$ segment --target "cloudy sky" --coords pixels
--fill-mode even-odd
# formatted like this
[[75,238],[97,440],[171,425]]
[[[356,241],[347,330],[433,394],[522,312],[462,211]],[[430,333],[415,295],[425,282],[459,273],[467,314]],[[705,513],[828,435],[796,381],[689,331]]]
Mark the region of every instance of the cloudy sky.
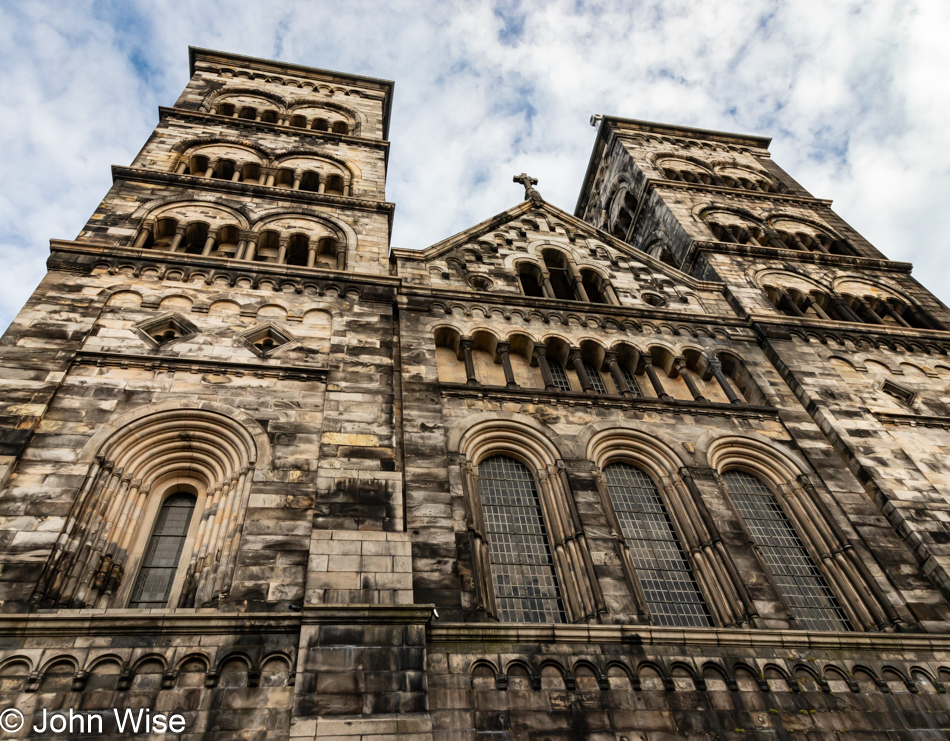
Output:
[[393,246],[423,248],[520,201],[522,192],[511,176],[525,170],[540,179],[539,190],[549,202],[573,211],[595,133],[587,119],[597,113],[772,136],[773,157],[816,196],[835,199],[835,209],[890,258],[914,261],[917,278],[950,303],[950,94],[950,4],[945,0],[843,2],[730,0],[706,1],[492,2],[488,0],[285,2],[118,0],[108,2],[7,0],[0,5],[0,324],[5,327],[43,274],[49,238],[74,238],[110,186],[110,164],[128,164],[155,125],[158,105],[171,105],[187,81],[188,44],[396,80],[388,197],[397,204]]

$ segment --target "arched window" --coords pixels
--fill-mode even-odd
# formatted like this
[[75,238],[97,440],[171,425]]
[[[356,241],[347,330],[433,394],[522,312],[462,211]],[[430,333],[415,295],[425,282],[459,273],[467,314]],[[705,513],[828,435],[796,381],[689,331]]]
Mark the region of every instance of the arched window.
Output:
[[651,478],[640,469],[626,463],[614,463],[605,467],[603,473],[610,499],[618,518],[654,623],[661,626],[686,626],[707,627],[712,625],[711,618],[659,492]]
[[262,122],[276,124],[278,120],[278,115],[276,110],[266,110],[261,113],[261,117],[260,119]]
[[329,131],[330,127],[329,122],[325,119],[319,118],[314,121],[312,125],[312,129],[319,131]]
[[293,115],[289,121],[289,125],[293,127],[305,128],[307,124],[305,116],[301,115]]
[[344,193],[345,182],[343,176],[336,174],[328,175],[325,192],[328,194],[339,195],[343,195]]
[[572,286],[573,282],[566,259],[563,254],[553,250],[544,250],[543,259],[548,270],[552,287],[556,298],[564,300],[577,300]]
[[332,128],[333,133],[344,134],[348,134],[348,124],[344,121],[337,121],[333,123]]
[[277,171],[274,184],[274,187],[281,188],[292,188],[295,177],[294,171],[287,168],[282,168]]
[[309,171],[304,173],[303,174],[300,184],[300,190],[302,191],[317,192],[319,188],[319,173]]
[[297,266],[307,266],[308,262],[309,239],[306,235],[300,234],[291,235],[288,245],[285,261],[286,265]]
[[195,506],[196,498],[192,493],[178,492],[169,497],[162,506],[144,556],[129,604],[132,608],[162,608],[166,607],[175,578]]
[[544,298],[545,296],[543,288],[542,288],[540,271],[537,266],[530,263],[522,263],[518,265],[518,274],[521,287],[525,296]]
[[564,622],[564,612],[550,545],[543,518],[535,480],[528,468],[517,460],[504,456],[495,456],[483,460],[478,467],[480,494],[489,549],[493,585],[499,618],[504,622],[528,622],[541,623]]
[[786,600],[793,617],[801,627],[811,630],[852,630],[852,626],[821,572],[812,560],[802,541],[772,491],[758,478],[744,471],[726,471],[722,476],[730,496],[743,519],[772,577],[775,587]]
[[187,254],[196,255],[202,254],[207,239],[209,235],[209,229],[208,224],[201,222],[196,222],[187,226],[184,233],[181,250]]
[[570,392],[572,389],[569,379],[561,362],[556,358],[550,357],[548,362],[554,384],[558,390]]

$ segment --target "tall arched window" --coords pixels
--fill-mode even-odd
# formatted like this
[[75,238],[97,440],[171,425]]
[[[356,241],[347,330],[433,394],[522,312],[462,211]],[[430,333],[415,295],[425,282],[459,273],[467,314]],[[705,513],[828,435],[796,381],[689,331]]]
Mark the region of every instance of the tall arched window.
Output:
[[641,470],[627,463],[614,463],[605,467],[603,472],[611,502],[616,513],[654,623],[661,626],[688,626],[707,627],[712,625],[711,618],[659,492],[651,478]]
[[569,379],[563,366],[560,361],[555,358],[549,358],[548,362],[554,384],[558,390],[570,392],[572,389]]
[[195,506],[196,498],[192,493],[179,492],[170,496],[162,505],[152,534],[146,549],[129,604],[133,608],[165,608],[172,589]]
[[801,627],[811,630],[852,630],[852,626],[821,572],[812,560],[802,541],[772,491],[757,477],[742,471],[727,471],[722,476],[730,496],[743,519],[774,581],[774,586],[786,600],[793,616]]
[[479,486],[489,552],[496,605],[500,620],[504,622],[528,622],[541,623],[564,622],[564,613],[548,537],[544,523],[535,480],[527,467],[517,460],[504,456],[493,456],[479,463]]

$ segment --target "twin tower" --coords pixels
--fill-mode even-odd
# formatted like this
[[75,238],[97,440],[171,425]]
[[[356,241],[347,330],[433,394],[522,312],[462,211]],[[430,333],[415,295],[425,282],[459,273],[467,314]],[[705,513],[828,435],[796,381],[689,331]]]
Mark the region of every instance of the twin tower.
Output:
[[390,249],[394,207],[385,196],[392,82],[191,48],[191,82],[129,166],[113,166],[113,186],[75,240],[52,240],[47,273],[0,343],[0,705],[30,714],[72,708],[90,713],[128,707],[184,716],[188,737],[215,739],[611,739],[936,739],[950,724],[950,392],[950,311],[911,277],[911,265],[889,260],[770,160],[767,139],[603,116],[574,213],[549,205],[526,173],[524,201],[430,248]]

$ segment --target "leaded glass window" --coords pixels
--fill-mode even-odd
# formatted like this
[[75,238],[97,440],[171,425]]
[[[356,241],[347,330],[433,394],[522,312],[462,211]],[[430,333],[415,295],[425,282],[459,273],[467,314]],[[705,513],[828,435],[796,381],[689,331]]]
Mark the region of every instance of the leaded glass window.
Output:
[[642,470],[625,463],[614,463],[605,467],[604,474],[610,499],[618,518],[654,623],[661,626],[689,626],[706,627],[712,625],[709,613],[656,485]]
[[772,576],[776,588],[787,601],[793,615],[802,627],[811,630],[853,630],[847,617],[817,566],[812,560],[798,534],[771,490],[757,477],[741,471],[728,471],[722,476],[731,497],[749,529],[751,536]]
[[585,363],[585,369],[591,385],[594,391],[599,394],[607,394],[607,389],[603,379],[599,371],[594,368],[592,364]]
[[534,479],[528,468],[517,460],[503,456],[494,456],[479,463],[479,484],[491,565],[496,604],[501,622],[564,622],[564,614],[551,551]]
[[562,391],[572,391],[570,383],[562,364],[557,360],[552,358],[548,360],[549,366],[554,383],[557,388]]
[[628,387],[633,394],[638,397],[642,397],[642,394],[636,381],[634,373],[630,371],[630,369],[624,365],[619,365],[621,374]]
[[196,499],[191,493],[176,493],[168,498],[161,507],[154,529],[144,554],[142,565],[135,584],[129,606],[137,608],[164,608],[167,604],[177,570],[195,505]]

